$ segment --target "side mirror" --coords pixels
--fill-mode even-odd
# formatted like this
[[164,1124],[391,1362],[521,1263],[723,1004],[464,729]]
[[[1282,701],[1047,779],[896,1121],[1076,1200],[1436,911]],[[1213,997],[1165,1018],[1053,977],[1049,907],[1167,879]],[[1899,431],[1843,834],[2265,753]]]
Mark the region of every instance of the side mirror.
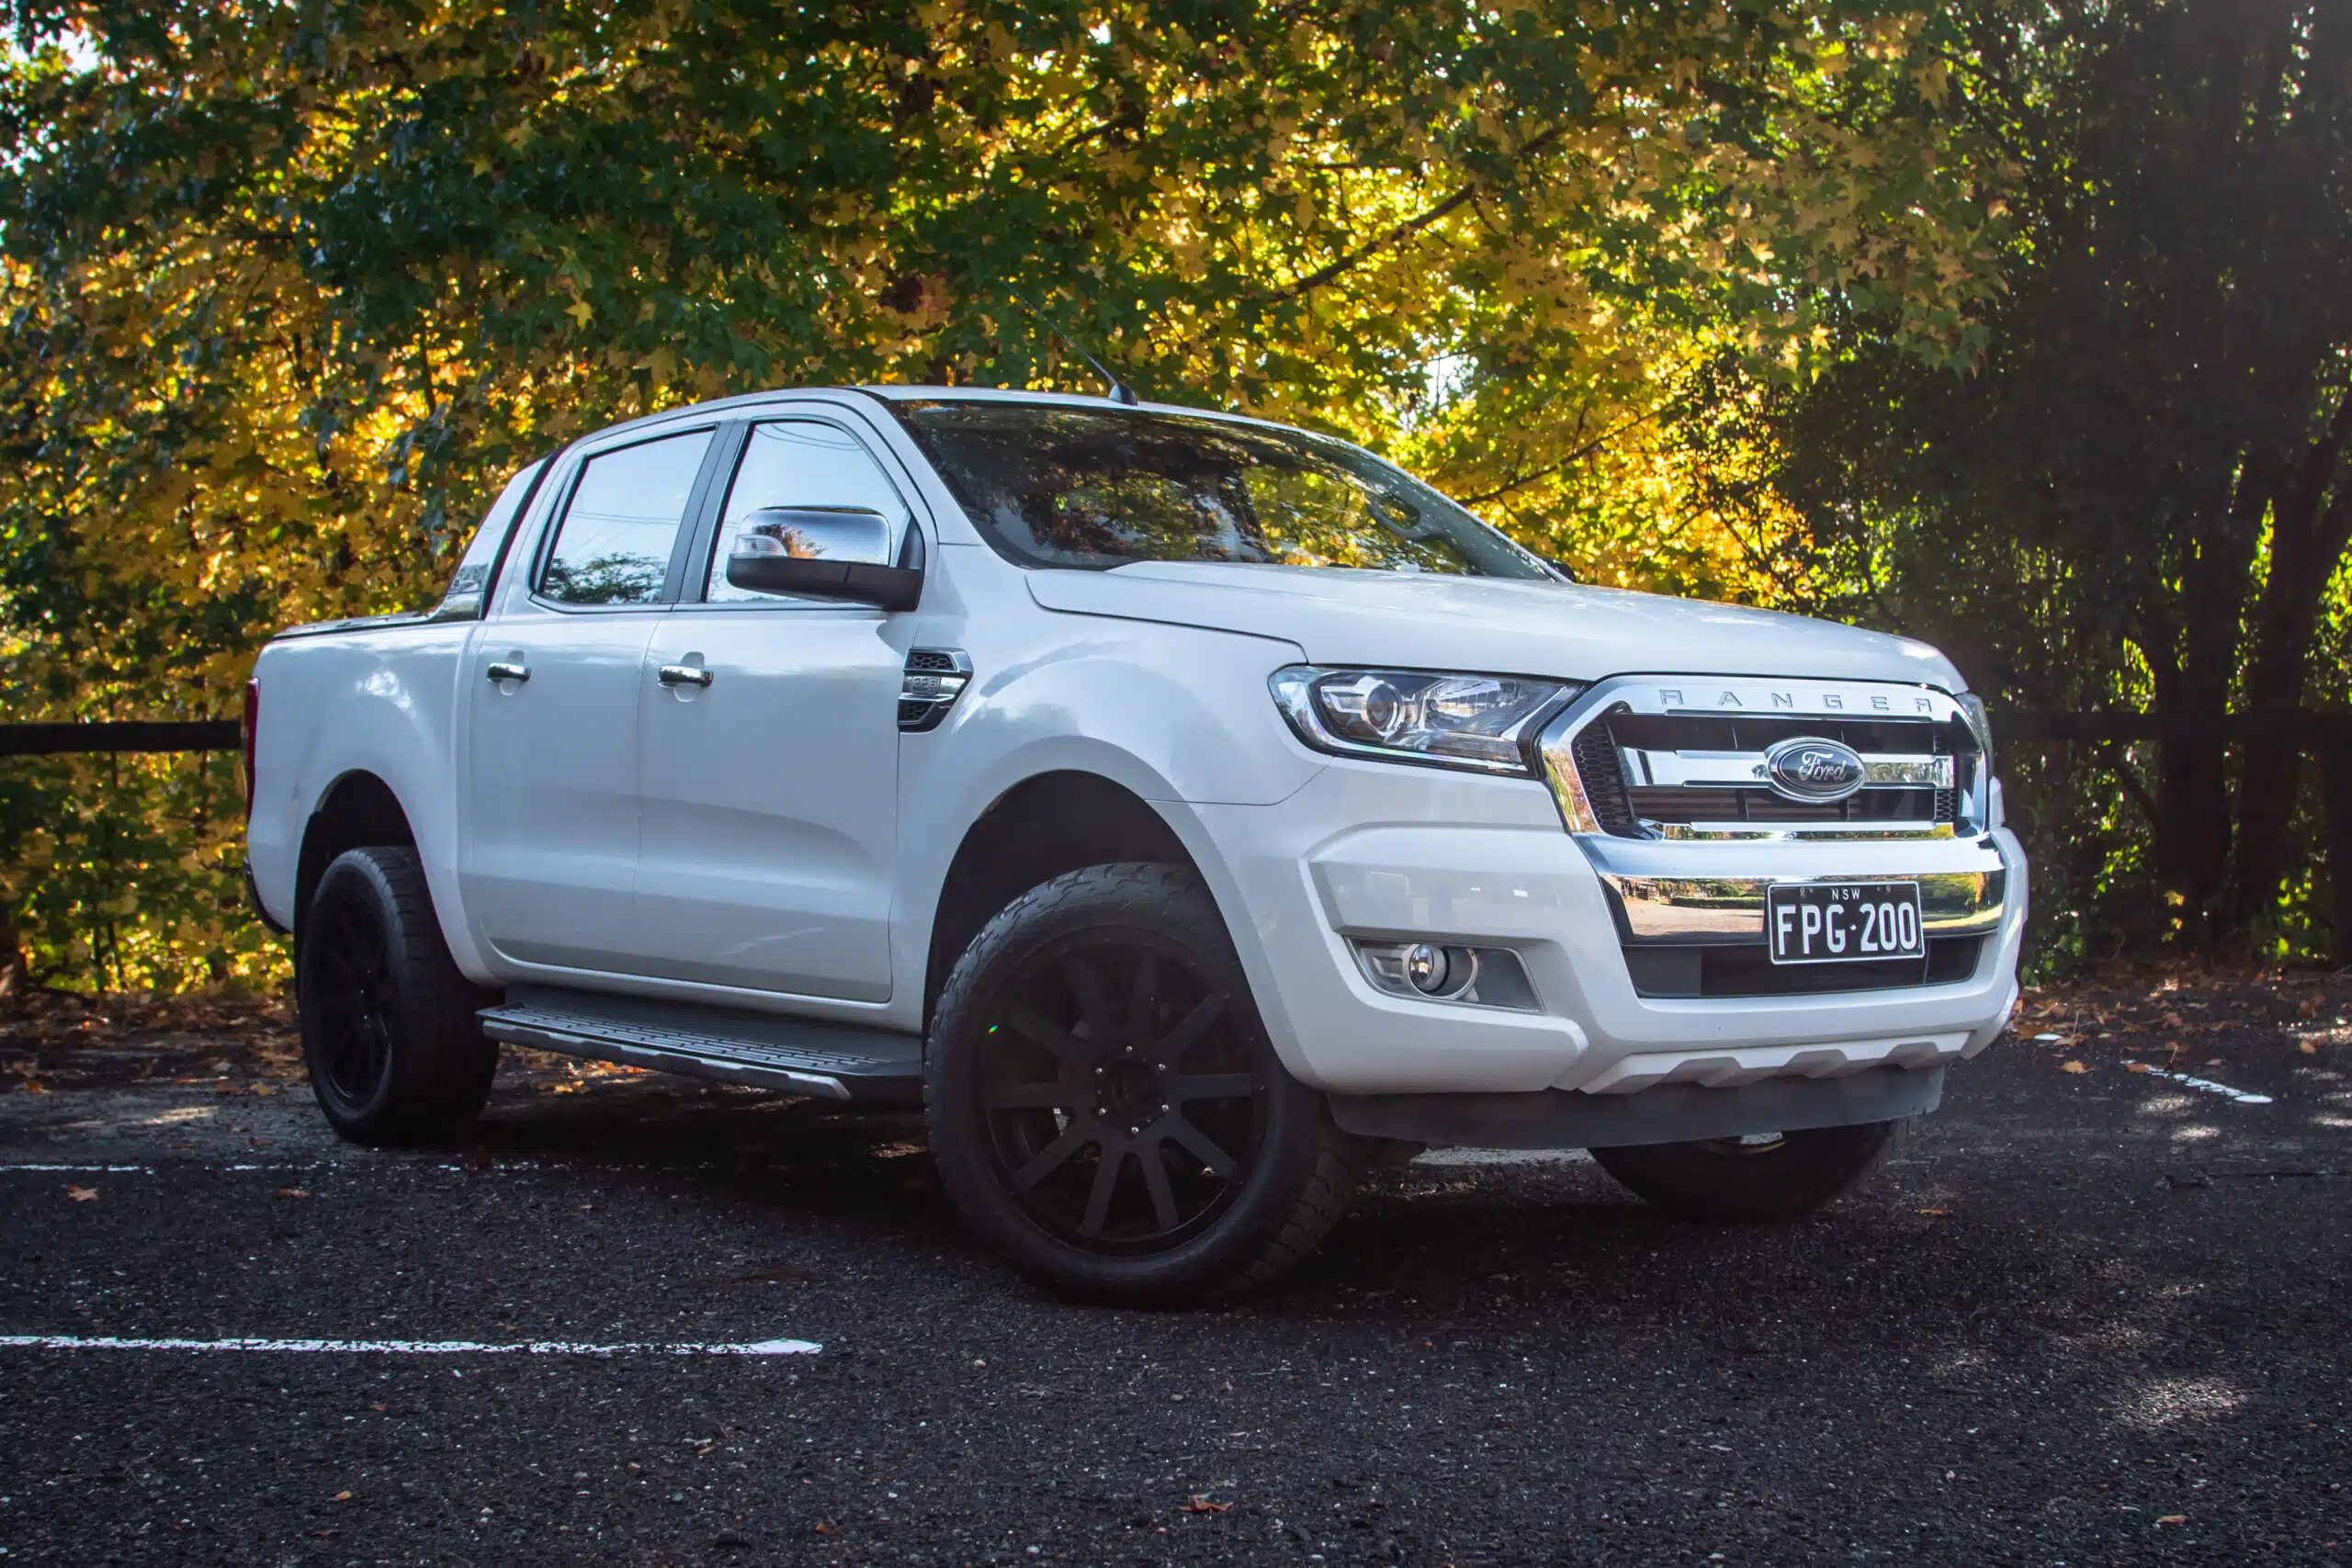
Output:
[[872,604],[888,611],[911,610],[919,604],[923,576],[924,553],[920,528],[910,520],[896,563],[888,561],[890,525],[883,514],[865,508],[768,507],[743,517],[728,559],[726,580],[733,587],[755,592],[829,598]]
[[1579,583],[1580,580],[1568,561],[1560,558],[1544,557],[1540,558],[1563,579],[1571,583]]

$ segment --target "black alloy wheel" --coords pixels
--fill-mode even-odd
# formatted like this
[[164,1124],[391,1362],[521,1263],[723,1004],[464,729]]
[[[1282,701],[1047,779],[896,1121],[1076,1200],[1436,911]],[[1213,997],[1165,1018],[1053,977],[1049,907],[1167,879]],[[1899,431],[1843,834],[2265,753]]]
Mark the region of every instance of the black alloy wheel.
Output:
[[315,1098],[330,1123],[345,1137],[369,1145],[442,1144],[469,1130],[488,1098],[498,1051],[483,1035],[476,1014],[494,995],[465,979],[447,949],[416,851],[403,845],[352,849],[336,857],[322,874],[300,919],[298,936],[297,987],[304,1051]]
[[313,914],[315,931],[306,946],[312,973],[304,976],[303,1011],[306,1021],[314,1021],[316,1043],[314,1057],[322,1089],[356,1114],[380,1097],[390,1068],[392,979],[383,924],[371,900],[349,897],[335,899]]
[[1189,867],[1120,862],[1069,872],[1026,892],[991,919],[956,961],[935,1008],[924,1065],[931,1143],[947,1193],[968,1222],[1032,1279],[1075,1299],[1167,1305],[1229,1295],[1269,1280],[1304,1257],[1339,1218],[1356,1179],[1362,1151],[1333,1124],[1322,1097],[1287,1073],[1266,1034],[1233,944],[1213,899]]
[[1248,1183],[1264,1136],[1266,1114],[1263,1070],[1235,1035],[1231,1015],[1211,976],[1177,944],[1130,931],[1102,930],[1070,935],[1031,955],[998,995],[981,1044],[981,1091],[997,1172],[1035,1223],[1070,1245],[1113,1257],[1163,1249],[1205,1229]]

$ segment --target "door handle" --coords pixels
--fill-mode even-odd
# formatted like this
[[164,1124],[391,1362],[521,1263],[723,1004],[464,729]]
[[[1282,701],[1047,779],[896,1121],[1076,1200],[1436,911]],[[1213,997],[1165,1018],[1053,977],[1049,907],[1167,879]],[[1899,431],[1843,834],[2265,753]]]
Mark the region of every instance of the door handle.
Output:
[[511,681],[518,682],[526,682],[530,677],[530,671],[526,664],[502,660],[493,660],[486,666],[486,677],[493,682]]
[[675,687],[688,684],[707,688],[713,682],[713,672],[707,667],[679,664],[664,664],[658,669],[658,679],[664,687]]

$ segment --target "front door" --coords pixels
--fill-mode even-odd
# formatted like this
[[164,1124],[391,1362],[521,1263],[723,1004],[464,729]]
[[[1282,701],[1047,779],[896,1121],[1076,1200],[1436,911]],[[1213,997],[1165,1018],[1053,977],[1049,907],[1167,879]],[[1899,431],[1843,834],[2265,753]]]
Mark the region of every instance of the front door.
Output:
[[904,649],[891,646],[891,618],[868,606],[747,592],[725,582],[725,561],[742,520],[763,508],[865,508],[889,520],[894,544],[914,521],[897,487],[848,428],[824,420],[794,418],[752,423],[726,491],[711,550],[652,637],[639,682],[641,841],[637,897],[639,965],[649,975],[775,992],[880,1002],[890,996],[889,935],[897,823],[898,705]]
[[528,592],[504,592],[500,613],[475,634],[463,674],[469,750],[462,774],[468,813],[459,871],[464,903],[481,940],[509,963],[591,970],[626,969],[633,926],[633,881],[638,852],[639,686],[648,644],[674,592],[673,562],[689,500],[715,433],[705,428],[591,453],[565,494],[547,548],[511,569],[532,573]]

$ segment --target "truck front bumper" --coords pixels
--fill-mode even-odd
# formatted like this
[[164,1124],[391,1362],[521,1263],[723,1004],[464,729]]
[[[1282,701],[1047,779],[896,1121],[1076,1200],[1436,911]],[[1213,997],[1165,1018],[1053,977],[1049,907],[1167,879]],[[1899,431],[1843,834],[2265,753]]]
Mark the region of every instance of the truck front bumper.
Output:
[[[2017,1001],[2015,972],[2027,898],[2026,863],[2006,829],[1963,838],[1670,842],[1571,835],[1542,783],[1480,778],[1380,763],[1339,762],[1274,807],[1194,806],[1222,863],[1221,892],[1267,1028],[1294,1074],[1337,1097],[1577,1092],[1579,1100],[1660,1089],[1732,1089],[1770,1081],[1838,1079],[1886,1068],[1932,1070],[1978,1053],[2001,1032]],[[1778,881],[1917,879],[1937,963],[1927,982],[1873,989],[1709,995],[1694,952],[1710,947],[1739,955],[1752,976],[1762,946],[1763,887]],[[1507,1008],[1396,995],[1375,987],[1358,956],[1361,945],[1406,941],[1510,952],[1525,969],[1533,1005]]]

